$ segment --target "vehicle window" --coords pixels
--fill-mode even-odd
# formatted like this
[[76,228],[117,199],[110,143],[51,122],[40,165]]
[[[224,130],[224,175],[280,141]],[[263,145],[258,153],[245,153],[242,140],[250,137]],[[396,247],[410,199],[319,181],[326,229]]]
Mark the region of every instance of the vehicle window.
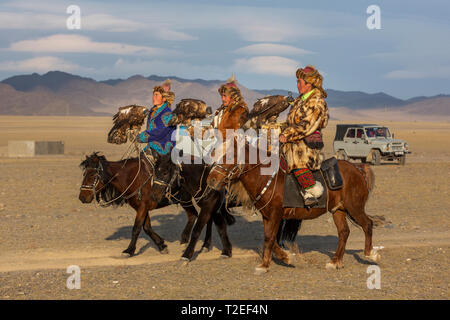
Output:
[[364,139],[364,133],[363,129],[357,129],[357,138],[362,139]]
[[375,137],[375,132],[374,128],[366,128],[366,136],[370,138],[373,137]]
[[377,128],[376,132],[376,136],[379,137],[386,137],[386,128]]
[[354,138],[355,136],[355,129],[349,129],[347,133],[346,138]]

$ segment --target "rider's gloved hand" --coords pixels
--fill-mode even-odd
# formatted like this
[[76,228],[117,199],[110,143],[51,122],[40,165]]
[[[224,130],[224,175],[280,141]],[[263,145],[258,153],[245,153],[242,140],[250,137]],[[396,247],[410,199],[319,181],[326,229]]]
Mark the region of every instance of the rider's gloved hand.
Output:
[[146,137],[145,132],[140,132],[136,137],[136,141],[141,143],[145,143],[146,141]]

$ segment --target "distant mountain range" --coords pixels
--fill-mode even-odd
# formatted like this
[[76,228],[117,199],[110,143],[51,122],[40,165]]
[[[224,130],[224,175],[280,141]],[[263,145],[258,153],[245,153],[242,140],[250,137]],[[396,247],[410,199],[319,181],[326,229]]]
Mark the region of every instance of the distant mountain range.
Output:
[[[215,110],[222,104],[217,90],[224,80],[208,80],[198,79],[192,80],[169,76],[170,77],[152,75],[148,77],[136,75],[126,79],[114,79],[99,81],[59,71],[52,71],[42,75],[37,74],[13,76],[0,82],[0,114],[9,115],[110,115],[116,112],[119,107],[131,104],[151,106],[152,102],[152,88],[168,78],[172,79],[172,89],[176,95],[175,104],[183,98],[197,98],[203,100]],[[381,92],[372,94],[356,91],[342,91],[327,89],[328,96],[326,100],[330,109],[348,110],[348,112],[370,110],[394,110],[423,117],[431,114],[438,117],[445,117],[450,118],[450,95],[441,95],[430,97],[417,97],[405,100],[400,99]],[[267,95],[287,95],[289,91],[276,89],[266,90],[252,90],[239,85],[244,97],[250,108],[256,100]],[[293,93],[294,98],[299,94]]]

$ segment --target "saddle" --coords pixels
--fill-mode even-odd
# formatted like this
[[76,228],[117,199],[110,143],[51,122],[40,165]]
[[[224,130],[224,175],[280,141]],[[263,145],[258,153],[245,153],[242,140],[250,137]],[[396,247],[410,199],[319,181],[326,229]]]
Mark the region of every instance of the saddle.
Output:
[[[343,180],[338,167],[336,158],[332,157],[322,162],[321,169],[312,171],[315,180],[320,182],[324,187],[324,191],[322,195],[318,200],[318,204],[307,208],[326,208],[328,199],[328,190],[337,190],[343,187]],[[283,207],[296,208],[305,208],[303,196],[299,193],[302,189],[293,173],[287,173],[287,164],[285,159],[282,155],[280,158],[280,168],[286,173],[285,176],[283,202]]]

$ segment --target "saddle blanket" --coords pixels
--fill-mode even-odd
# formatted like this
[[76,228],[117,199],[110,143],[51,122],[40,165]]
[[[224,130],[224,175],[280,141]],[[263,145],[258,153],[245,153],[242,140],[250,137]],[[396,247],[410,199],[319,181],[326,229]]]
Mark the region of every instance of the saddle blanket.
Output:
[[[294,175],[286,172],[285,176],[284,189],[283,203],[283,207],[294,208],[305,208],[304,201],[303,197],[300,192],[301,191],[301,187],[298,182]],[[313,175],[315,180],[320,182],[324,188],[324,191],[322,195],[319,199],[319,203],[311,208],[326,208],[327,202],[327,186],[325,181],[320,170],[316,170],[318,171],[313,171]]]

